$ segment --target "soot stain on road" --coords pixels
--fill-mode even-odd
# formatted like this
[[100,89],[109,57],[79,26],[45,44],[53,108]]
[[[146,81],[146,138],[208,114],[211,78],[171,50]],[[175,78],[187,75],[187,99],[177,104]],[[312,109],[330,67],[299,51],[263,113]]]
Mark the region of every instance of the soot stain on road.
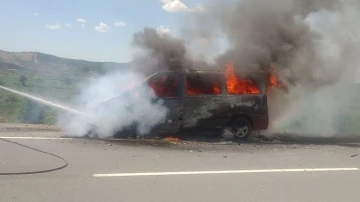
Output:
[[248,151],[257,150],[265,150],[279,146],[286,148],[304,148],[308,149],[311,147],[346,147],[355,149],[356,151],[360,149],[360,137],[355,136],[331,138],[313,138],[290,135],[281,135],[268,137],[266,136],[261,135],[257,136],[254,136],[248,140],[244,141],[225,141],[219,138],[200,137],[192,138],[188,136],[177,138],[178,137],[158,138],[156,139],[152,138],[144,139],[140,138],[126,139],[109,139],[103,140],[107,143],[115,145],[154,148],[176,150],[185,150],[190,152],[217,151],[241,151],[250,150]]
[[[244,152],[257,150],[261,151],[280,146],[286,148],[298,148],[319,147],[323,146],[335,148],[337,146],[351,148],[355,150],[350,156],[359,153],[360,145],[360,136],[342,136],[330,138],[312,137],[314,138],[291,134],[265,135],[253,134],[247,141],[225,141],[220,138],[211,137],[211,133],[192,133],[191,135],[187,134],[168,135],[159,136],[155,138],[116,138],[101,139],[85,138],[81,137],[77,138],[72,138],[71,141],[65,140],[67,141],[61,140],[61,143],[81,145],[91,147],[99,147],[108,150],[116,149],[122,146],[155,149],[178,150],[184,150],[190,152],[215,151],[244,151]],[[47,132],[51,132],[51,137],[66,137],[59,131],[54,132],[56,128],[48,125],[0,124],[0,136],[9,136],[10,132],[13,137],[28,136],[40,137],[50,137]],[[356,158],[357,156],[351,157]]]

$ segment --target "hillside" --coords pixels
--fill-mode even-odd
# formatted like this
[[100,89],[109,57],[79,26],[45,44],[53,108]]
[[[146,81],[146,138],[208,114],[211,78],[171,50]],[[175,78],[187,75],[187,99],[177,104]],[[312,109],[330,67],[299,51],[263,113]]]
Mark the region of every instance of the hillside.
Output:
[[[35,52],[12,52],[0,51],[0,85],[44,98],[48,100],[52,100],[61,103],[68,103],[72,101],[74,97],[81,89],[82,84],[87,81],[88,78],[101,75],[113,70],[121,70],[130,66],[126,63],[94,62],[63,58],[47,54]],[[55,123],[57,111],[52,108],[48,107],[0,89],[0,122],[43,123]]]
[[81,76],[88,73],[92,72],[101,74],[110,70],[117,69],[125,68],[129,65],[126,63],[96,62],[92,62],[83,60],[79,60],[63,58],[52,55],[42,53],[34,52],[8,52],[0,50],[0,69],[4,71],[19,71],[23,73],[32,75],[41,76],[55,77],[58,75],[64,75]]

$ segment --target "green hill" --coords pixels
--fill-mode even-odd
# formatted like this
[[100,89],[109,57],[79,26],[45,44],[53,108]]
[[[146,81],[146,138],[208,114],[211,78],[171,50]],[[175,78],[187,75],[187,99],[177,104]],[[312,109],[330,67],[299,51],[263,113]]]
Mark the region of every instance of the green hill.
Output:
[[[0,85],[7,87],[47,99],[54,100],[63,103],[68,103],[73,99],[74,95],[78,93],[79,87],[88,77],[99,76],[111,71],[124,69],[129,67],[129,63],[95,62],[63,58],[47,54],[35,52],[12,52],[0,51]],[[56,116],[54,109],[36,103],[0,89],[0,122],[13,122],[36,123],[54,123]]]

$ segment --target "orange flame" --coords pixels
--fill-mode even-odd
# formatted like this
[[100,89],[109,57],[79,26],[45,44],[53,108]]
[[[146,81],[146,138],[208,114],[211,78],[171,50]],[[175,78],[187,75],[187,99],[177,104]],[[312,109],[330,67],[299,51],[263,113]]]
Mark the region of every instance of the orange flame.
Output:
[[176,82],[173,78],[165,76],[161,76],[160,79],[153,81],[148,85],[153,89],[154,89],[156,96],[163,97],[175,97],[177,93],[175,89],[177,88],[176,83]]
[[191,96],[205,94],[217,95],[221,93],[220,84],[216,83],[212,83],[212,86],[209,87],[200,85],[192,84],[190,84],[187,80],[187,83],[186,94]]
[[233,95],[240,94],[260,94],[261,92],[259,87],[251,80],[242,79],[238,78],[235,74],[235,70],[233,64],[230,63],[226,65],[226,70],[225,74],[227,85],[227,87],[228,93]]
[[266,92],[269,93],[272,88],[275,88],[280,89],[286,92],[288,92],[288,88],[287,87],[278,77],[276,73],[275,67],[272,65],[270,65],[268,69],[267,75],[266,88]]

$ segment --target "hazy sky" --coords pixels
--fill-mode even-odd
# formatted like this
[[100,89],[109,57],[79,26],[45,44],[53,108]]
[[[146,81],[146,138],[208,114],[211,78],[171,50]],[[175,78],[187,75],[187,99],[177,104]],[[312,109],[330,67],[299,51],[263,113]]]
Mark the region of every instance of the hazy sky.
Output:
[[202,5],[205,0],[101,0],[0,0],[0,23],[2,26],[0,33],[0,50],[13,51],[36,51],[56,55],[62,57],[76,58],[94,61],[103,61],[128,62],[131,58],[131,54],[129,50],[133,33],[140,30],[145,26],[148,26],[160,28],[164,31],[169,31],[176,32],[178,22],[180,14],[191,11],[200,11],[203,9]]

